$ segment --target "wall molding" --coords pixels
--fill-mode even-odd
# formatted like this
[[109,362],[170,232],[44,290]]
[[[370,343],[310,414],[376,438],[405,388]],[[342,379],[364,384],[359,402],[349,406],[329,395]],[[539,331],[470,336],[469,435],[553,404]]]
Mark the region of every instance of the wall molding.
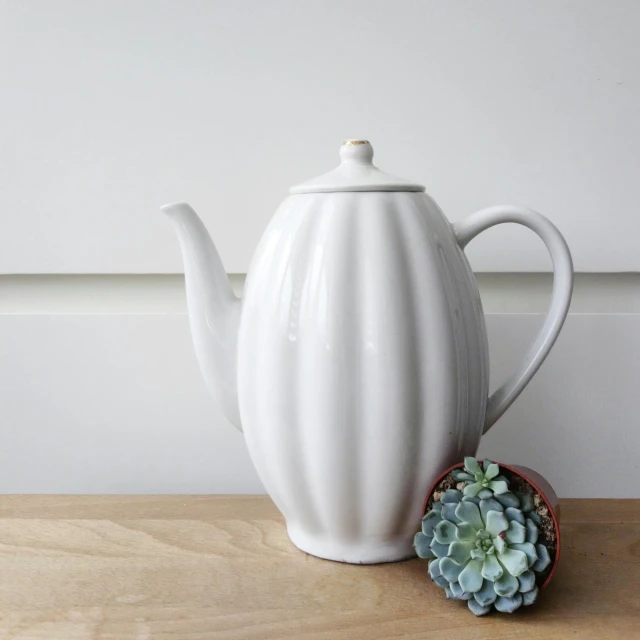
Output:
[[[72,275],[40,274],[36,275],[0,275],[0,314],[142,313],[186,313],[183,274],[111,275]],[[547,273],[477,273],[477,277],[486,313],[545,313],[549,302],[552,283],[551,275]],[[571,313],[640,313],[640,273],[578,273],[576,277]],[[237,294],[241,295],[245,278],[244,274],[231,274],[230,278]]]

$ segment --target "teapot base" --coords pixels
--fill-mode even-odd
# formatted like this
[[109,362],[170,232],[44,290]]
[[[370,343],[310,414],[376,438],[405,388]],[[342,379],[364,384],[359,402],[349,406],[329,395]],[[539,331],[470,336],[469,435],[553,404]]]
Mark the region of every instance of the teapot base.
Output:
[[295,527],[287,526],[287,532],[292,543],[299,549],[310,555],[324,559],[339,562],[354,564],[373,564],[395,562],[406,560],[417,556],[413,547],[413,533],[392,538],[381,539],[341,539],[318,534],[312,534]]

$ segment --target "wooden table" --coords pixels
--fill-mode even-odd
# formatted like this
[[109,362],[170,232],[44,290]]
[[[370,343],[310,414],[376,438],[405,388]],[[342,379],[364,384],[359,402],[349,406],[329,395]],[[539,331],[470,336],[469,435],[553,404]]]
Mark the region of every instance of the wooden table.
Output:
[[462,603],[446,601],[442,591],[428,581],[425,561],[415,560],[388,565],[354,566],[320,560],[300,552],[288,541],[281,516],[267,497],[120,497],[0,496],[0,640],[29,640],[113,640],[290,639],[373,640],[379,638],[477,640],[487,639],[640,638],[640,501],[608,500],[563,500],[561,508],[563,554],[556,578],[534,606],[510,615],[495,613],[477,620]]

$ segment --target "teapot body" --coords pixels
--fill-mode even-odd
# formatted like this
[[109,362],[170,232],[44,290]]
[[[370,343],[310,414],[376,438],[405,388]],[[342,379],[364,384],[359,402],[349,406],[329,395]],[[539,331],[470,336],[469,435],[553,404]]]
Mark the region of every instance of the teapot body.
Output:
[[489,376],[487,336],[481,302],[473,274],[451,226],[436,203],[426,193],[373,191],[298,194],[287,197],[270,223],[256,251],[247,278],[240,316],[237,355],[237,387],[240,416],[249,451],[263,484],[286,519],[289,535],[296,546],[314,555],[335,560],[360,563],[392,561],[413,556],[412,540],[421,517],[425,491],[439,472],[477,451],[485,421]]

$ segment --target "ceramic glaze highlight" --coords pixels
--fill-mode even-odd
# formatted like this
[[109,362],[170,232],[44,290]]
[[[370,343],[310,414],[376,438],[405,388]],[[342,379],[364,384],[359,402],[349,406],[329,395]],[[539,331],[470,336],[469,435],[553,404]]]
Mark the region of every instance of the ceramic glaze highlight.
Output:
[[[269,494],[284,515],[291,540],[304,551],[328,559],[357,563],[396,561],[414,555],[412,542],[426,490],[442,470],[476,452],[482,433],[496,421],[526,385],[548,353],[561,328],[571,297],[572,272],[570,255],[560,233],[543,216],[524,209],[501,207],[478,212],[454,227],[420,185],[384,174],[372,164],[370,144],[344,146],[339,169],[292,189],[267,228],[253,258],[241,304],[233,295],[216,251],[201,221],[187,204],[165,206],[177,227],[183,251],[191,327],[202,372],[225,414],[244,431],[250,455]],[[476,235],[490,226],[509,220],[531,227],[547,244],[556,270],[552,306],[542,330],[519,370],[487,401],[489,377],[487,338],[478,290],[462,248]]]

